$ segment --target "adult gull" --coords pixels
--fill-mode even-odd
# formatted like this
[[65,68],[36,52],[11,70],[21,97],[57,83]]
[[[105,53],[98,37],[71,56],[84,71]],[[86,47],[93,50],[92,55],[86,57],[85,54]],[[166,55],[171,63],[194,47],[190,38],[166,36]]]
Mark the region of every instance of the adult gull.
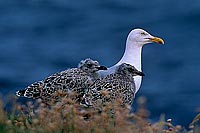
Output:
[[[129,34],[126,41],[126,46],[125,51],[122,57],[119,62],[115,64],[115,65],[111,67],[106,70],[102,70],[98,72],[101,77],[103,77],[109,74],[114,73],[117,67],[118,66],[123,63],[127,63],[135,67],[137,70],[142,71],[142,67],[141,60],[142,49],[145,44],[152,43],[164,44],[164,42],[161,38],[153,36],[149,33],[146,31],[142,29],[133,29]],[[135,76],[134,79],[136,87],[136,92],[138,91],[141,85],[142,77],[140,76]]]

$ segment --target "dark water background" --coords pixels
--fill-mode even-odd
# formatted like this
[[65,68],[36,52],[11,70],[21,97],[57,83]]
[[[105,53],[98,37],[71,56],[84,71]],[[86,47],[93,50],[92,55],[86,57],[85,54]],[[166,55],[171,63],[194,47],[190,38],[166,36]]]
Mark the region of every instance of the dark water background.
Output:
[[0,92],[4,99],[9,94],[14,94],[16,90],[24,87],[51,74],[65,69],[71,67],[76,67],[80,60],[89,57],[98,60],[102,65],[111,66],[117,62],[121,57],[125,47],[125,43],[127,35],[131,29],[139,27],[148,31],[153,35],[161,37],[165,40],[165,45],[161,45],[151,44],[144,47],[143,52],[143,70],[146,75],[143,80],[142,86],[136,98],[141,95],[147,96],[148,108],[151,112],[151,120],[158,120],[161,113],[165,113],[167,118],[173,118],[173,122],[176,124],[188,125],[197,113],[195,110],[200,106],[200,83],[199,79],[200,71],[200,0],[154,0],[148,1],[142,0],[138,1],[130,0],[104,0],[100,1],[88,0],[80,0],[76,1],[62,0],[0,0]]

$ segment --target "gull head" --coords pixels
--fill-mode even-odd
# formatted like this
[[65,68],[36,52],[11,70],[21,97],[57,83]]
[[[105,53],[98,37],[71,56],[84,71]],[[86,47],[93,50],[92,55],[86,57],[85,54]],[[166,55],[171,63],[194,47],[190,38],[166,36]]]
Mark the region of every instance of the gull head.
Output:
[[91,59],[89,58],[86,59],[81,61],[80,62],[78,66],[78,68],[79,68],[84,71],[88,73],[94,73],[98,71],[99,70],[106,70],[108,69],[104,66],[100,66],[99,62]]
[[164,44],[164,43],[163,39],[162,39],[158,37],[153,36],[146,31],[142,29],[135,29],[131,31],[128,36],[128,40],[127,40],[128,42],[137,44],[143,46],[144,44],[153,43]]

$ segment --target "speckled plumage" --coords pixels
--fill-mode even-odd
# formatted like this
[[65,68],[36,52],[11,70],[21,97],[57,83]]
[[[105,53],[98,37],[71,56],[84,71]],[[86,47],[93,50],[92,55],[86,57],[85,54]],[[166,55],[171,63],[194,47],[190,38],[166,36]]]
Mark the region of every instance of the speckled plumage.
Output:
[[40,98],[44,101],[55,100],[59,97],[57,93],[67,94],[74,93],[76,100],[81,100],[78,98],[81,98],[90,84],[92,84],[94,80],[98,78],[98,74],[96,72],[99,70],[105,70],[106,68],[102,66],[100,66],[98,62],[90,59],[85,59],[80,62],[78,68],[67,69],[67,70],[56,73],[48,77],[41,81],[36,82],[32,84],[26,88],[22,90],[17,91],[16,94],[17,96],[21,96],[29,98],[33,98],[35,99]]
[[142,72],[138,71],[135,67],[130,65],[131,64],[122,63],[122,64],[118,66],[115,73],[107,75],[106,77],[102,78],[96,80],[93,85],[89,86],[88,92],[84,95],[84,102],[87,106],[88,105],[95,107],[106,104],[107,102],[111,102],[119,98],[120,99],[122,100],[122,105],[128,104],[129,106],[132,103],[135,93],[136,90],[133,76],[137,76],[137,75],[142,76],[144,75]]

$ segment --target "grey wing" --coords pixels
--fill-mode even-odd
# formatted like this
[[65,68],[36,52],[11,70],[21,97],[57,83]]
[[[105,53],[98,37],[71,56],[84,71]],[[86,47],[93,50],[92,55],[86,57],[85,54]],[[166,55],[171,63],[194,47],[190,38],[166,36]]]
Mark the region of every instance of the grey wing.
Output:
[[117,99],[115,98],[120,98],[122,101],[123,106],[125,104],[131,105],[130,104],[132,103],[135,93],[135,88],[136,90],[134,80],[132,82],[129,78],[122,76],[124,75],[118,75],[114,82],[117,85],[115,86],[114,86],[113,90],[115,91],[114,94],[115,94],[114,98]]
[[96,105],[98,106],[99,104],[103,105],[112,100],[112,96],[113,97],[116,95],[112,93],[113,91],[113,78],[112,76],[114,75],[109,75],[103,78],[101,78],[95,81],[93,85],[89,87],[89,89],[86,95],[85,96],[85,103],[89,105],[96,106]]
[[124,105],[125,104],[131,105],[133,101],[135,94],[135,84],[131,83],[133,82],[127,81],[123,81],[123,82],[125,85],[123,89],[120,94],[121,94],[121,97]]
[[91,88],[88,94],[89,94],[86,98],[87,102],[93,105],[98,103],[105,104],[108,102],[110,102],[115,100],[118,98],[120,98],[122,100],[123,104],[131,104],[133,100],[135,92],[135,86],[134,82],[130,81],[130,79],[121,75],[117,74],[112,74],[110,75],[109,75],[95,83]]
[[[51,87],[52,88],[55,90],[48,92],[48,94],[48,96],[50,92],[50,95],[55,94],[59,89],[59,93],[62,93],[62,95],[66,95],[70,94],[75,96],[73,97],[77,100],[82,97],[85,92],[85,90],[90,82],[89,83],[90,78],[89,77],[86,73],[81,70],[77,68],[73,68],[75,69],[71,69],[61,72],[53,81]],[[53,90],[46,87],[48,89],[45,91]],[[47,93],[43,93],[46,94],[47,94]]]
[[60,73],[56,73],[48,77],[41,81],[38,81],[30,85],[24,89],[20,90],[16,92],[16,95],[19,96],[30,98],[42,98],[42,93],[45,92],[43,91],[48,89],[46,88],[50,88],[52,84],[51,84],[56,77],[60,75]]
[[48,77],[41,81],[36,82],[30,85],[24,89],[17,91],[16,94],[17,96],[21,96],[31,98],[43,98],[41,97],[48,95],[46,94],[51,94],[55,92],[56,90],[55,85],[56,79],[60,78],[61,75],[67,71],[68,70],[60,72],[59,72],[52,75]]

